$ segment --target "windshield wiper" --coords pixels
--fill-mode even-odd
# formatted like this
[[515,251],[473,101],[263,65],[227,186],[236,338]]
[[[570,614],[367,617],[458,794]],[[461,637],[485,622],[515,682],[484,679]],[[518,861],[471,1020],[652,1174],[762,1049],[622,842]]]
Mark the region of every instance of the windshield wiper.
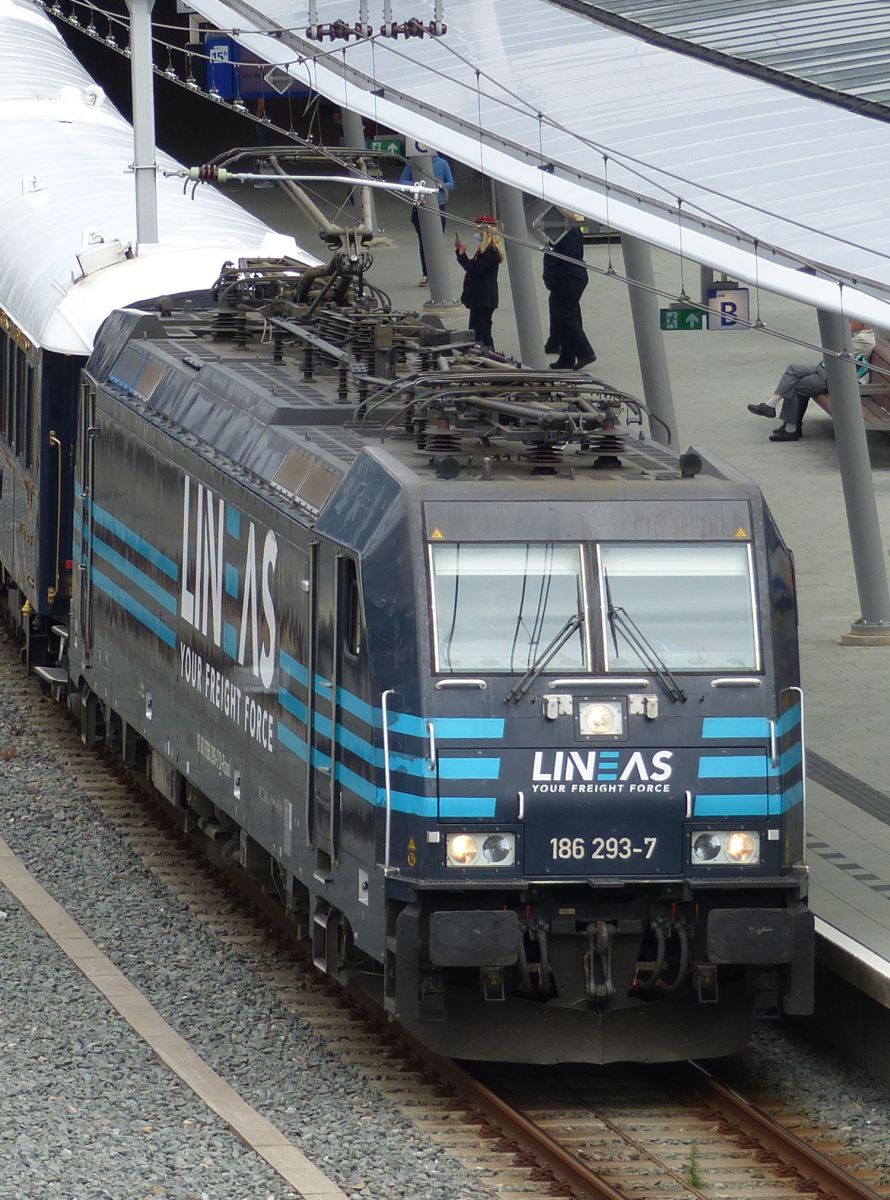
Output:
[[610,625],[617,645],[616,629],[620,631],[626,642],[636,654],[644,668],[653,672],[661,683],[671,700],[675,702],[687,700],[687,696],[666,664],[637,624],[621,606],[610,605],[608,611]]
[[614,605],[607,573],[603,571],[607,604],[607,611],[616,657],[619,657],[618,636],[619,630],[630,648],[634,651],[643,667],[656,675],[672,702],[686,702],[687,696],[662,658],[638,625],[623,607]]
[[534,661],[527,671],[506,697],[505,703],[516,702],[523,697],[551,660],[569,639],[575,631],[583,625],[584,619],[582,612],[576,612],[565,623],[548,645]]

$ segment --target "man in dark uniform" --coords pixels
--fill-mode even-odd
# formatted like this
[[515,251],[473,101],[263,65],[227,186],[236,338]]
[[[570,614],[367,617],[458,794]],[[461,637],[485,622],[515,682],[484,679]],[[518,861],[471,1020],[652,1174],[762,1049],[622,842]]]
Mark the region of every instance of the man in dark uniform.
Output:
[[571,222],[570,227],[551,247],[552,252],[544,255],[543,280],[549,293],[550,335],[545,350],[549,353],[559,353],[557,361],[551,364],[551,369],[580,369],[596,361],[596,354],[584,331],[580,306],[580,298],[588,283],[588,276],[584,263],[584,245],[579,223],[583,218],[576,214],[567,214]]

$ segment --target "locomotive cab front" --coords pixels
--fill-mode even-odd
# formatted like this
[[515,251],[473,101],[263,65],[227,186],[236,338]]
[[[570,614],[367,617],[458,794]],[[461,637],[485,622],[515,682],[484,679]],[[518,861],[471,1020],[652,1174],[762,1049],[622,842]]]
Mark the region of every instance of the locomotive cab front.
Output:
[[[401,678],[389,689],[385,759],[387,951],[386,990],[389,1008],[428,1043],[464,1057],[494,1058],[527,1057],[541,1061],[651,1059],[720,1054],[741,1048],[755,1015],[810,1011],[813,922],[804,904],[802,726],[792,562],[755,487],[703,477],[684,491],[651,481],[642,499],[620,484],[599,483],[594,499],[580,500],[561,482],[539,483],[534,502],[486,494],[485,484],[463,484],[460,496],[424,488],[412,532],[418,614],[415,664],[400,646]],[[433,817],[404,811],[400,779],[421,744]],[[408,734],[402,710],[408,704],[424,715]]]

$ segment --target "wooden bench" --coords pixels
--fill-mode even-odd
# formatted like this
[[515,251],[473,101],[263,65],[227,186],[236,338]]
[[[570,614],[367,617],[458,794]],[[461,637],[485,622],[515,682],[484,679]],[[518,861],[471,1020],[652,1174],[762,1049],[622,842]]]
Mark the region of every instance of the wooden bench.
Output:
[[[877,429],[890,432],[890,340],[881,334],[876,334],[876,344],[869,360],[869,367],[872,372],[869,377],[869,383],[860,383],[861,404],[866,430]],[[812,398],[830,417],[831,413],[831,400],[827,392]],[[874,367],[879,367],[888,374],[874,372]]]

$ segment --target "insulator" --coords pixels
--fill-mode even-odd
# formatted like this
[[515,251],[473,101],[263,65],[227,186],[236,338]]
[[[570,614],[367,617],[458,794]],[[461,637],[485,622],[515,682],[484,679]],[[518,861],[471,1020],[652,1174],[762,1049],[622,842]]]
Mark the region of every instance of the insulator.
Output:
[[556,467],[562,463],[563,448],[547,442],[539,442],[528,445],[524,453],[524,459],[534,467],[532,473],[538,475],[552,475],[556,473]]
[[592,469],[603,470],[621,468],[623,464],[620,456],[624,453],[625,440],[620,434],[609,430],[604,430],[593,434],[590,439],[591,449],[596,452],[598,456],[592,464]]
[[444,427],[431,422],[427,424],[424,439],[424,449],[429,452],[437,454],[443,454],[460,450],[462,440],[461,435],[449,427],[446,422]]

